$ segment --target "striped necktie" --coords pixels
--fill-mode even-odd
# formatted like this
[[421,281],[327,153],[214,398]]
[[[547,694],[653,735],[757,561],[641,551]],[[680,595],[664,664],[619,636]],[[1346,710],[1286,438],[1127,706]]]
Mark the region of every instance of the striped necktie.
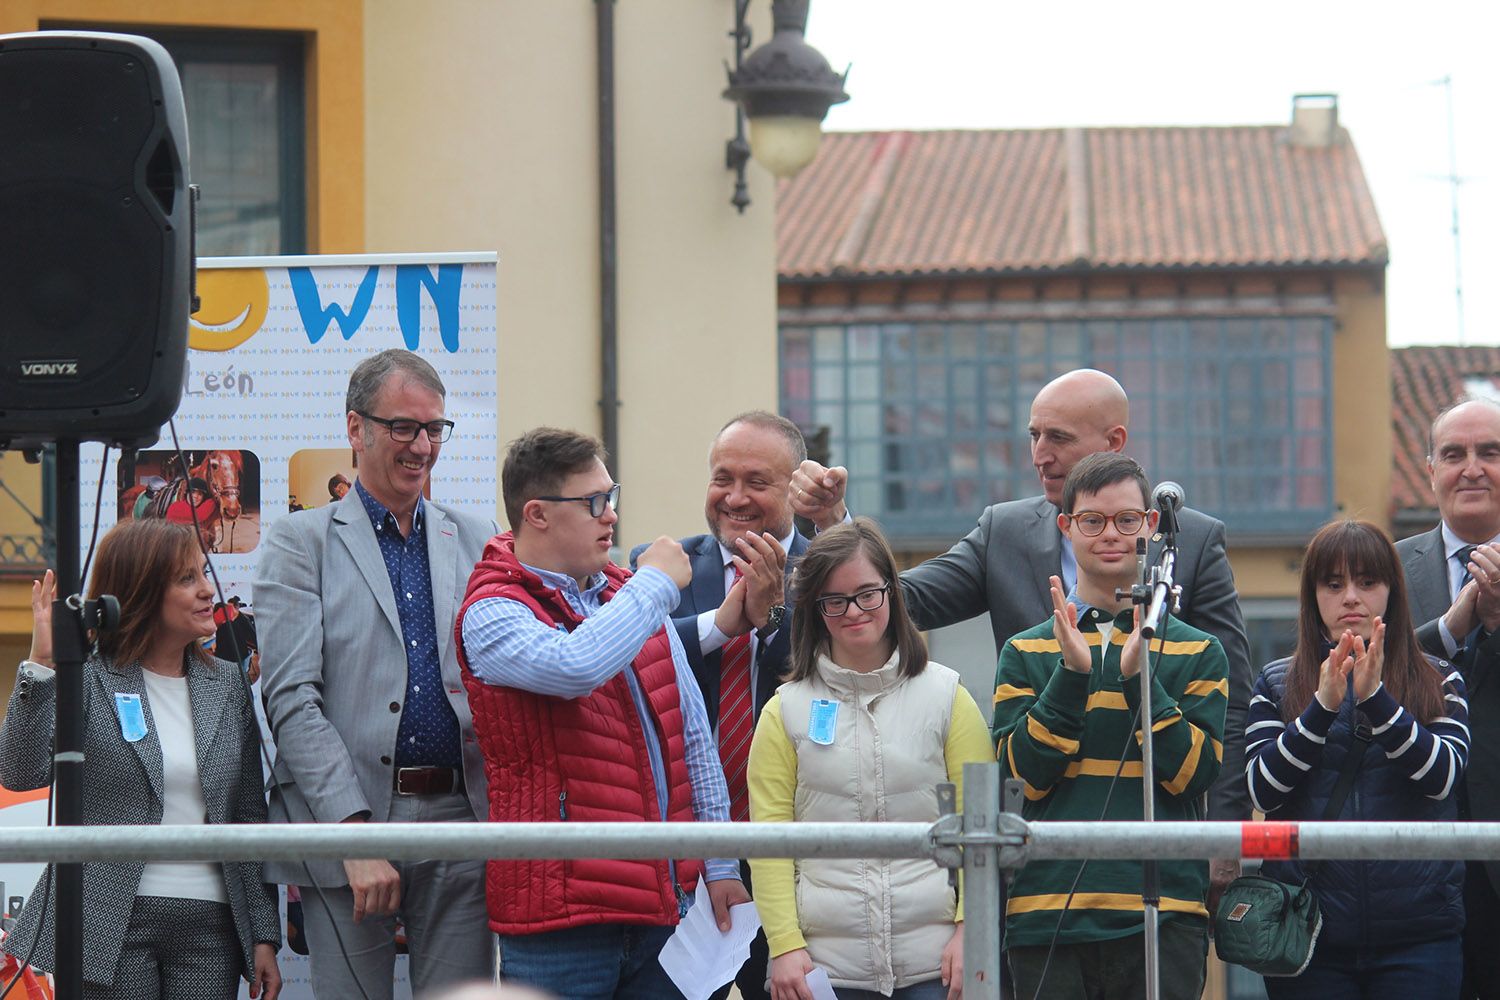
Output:
[[1461,570],[1461,575],[1457,589],[1461,591],[1473,578],[1468,568],[1469,563],[1477,546],[1473,545],[1465,545],[1454,552],[1453,557],[1458,563]]
[[[748,819],[748,793],[746,779],[749,747],[753,736],[753,706],[751,692],[751,636],[747,633],[730,639],[721,649],[721,662],[718,723],[719,727],[718,746],[729,794],[731,821],[744,821]],[[741,576],[736,569],[735,578]]]

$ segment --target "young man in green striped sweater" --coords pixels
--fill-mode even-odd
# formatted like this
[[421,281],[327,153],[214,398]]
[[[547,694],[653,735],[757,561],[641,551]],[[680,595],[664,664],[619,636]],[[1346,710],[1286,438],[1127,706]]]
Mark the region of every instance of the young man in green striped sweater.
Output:
[[[1139,727],[1134,722],[1141,698],[1141,669],[1147,650],[1135,632],[1132,604],[1114,595],[1136,581],[1135,536],[1155,530],[1158,514],[1147,510],[1150,486],[1136,461],[1117,453],[1100,453],[1082,460],[1067,477],[1058,524],[1077,561],[1075,593],[1064,595],[1059,577],[1050,578],[1054,616],[1006,643],[997,670],[993,731],[1003,772],[1024,782],[1026,819],[1051,821],[1138,820],[1142,817],[1142,768]],[[1144,995],[1142,868],[1138,861],[1089,861],[1068,904],[1080,861],[1031,862],[1018,872],[1007,903],[1006,942],[1018,996],[1033,997],[1054,936],[1056,942],[1042,995],[1134,1000]],[[1205,814],[1203,797],[1219,772],[1228,686],[1226,657],[1218,639],[1171,618],[1151,642],[1155,815],[1160,820],[1201,819]],[[1200,998],[1206,969],[1208,872],[1206,861],[1159,863],[1161,996],[1166,1000]]]

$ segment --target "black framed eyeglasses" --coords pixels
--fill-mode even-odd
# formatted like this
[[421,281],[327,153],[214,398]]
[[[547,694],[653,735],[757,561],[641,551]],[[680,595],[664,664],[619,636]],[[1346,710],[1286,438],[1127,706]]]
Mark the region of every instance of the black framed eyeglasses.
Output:
[[1138,533],[1146,523],[1148,516],[1146,511],[1126,509],[1109,515],[1093,511],[1080,511],[1069,515],[1083,535],[1091,537],[1100,535],[1111,521],[1120,535],[1132,536]]
[[822,615],[826,617],[840,617],[846,614],[851,603],[865,611],[874,611],[884,604],[891,585],[888,583],[879,587],[862,590],[850,595],[829,595],[816,599],[816,603]]
[[601,517],[606,509],[618,510],[621,487],[617,482],[608,491],[573,497],[555,496],[539,496],[534,499],[545,501],[558,502],[580,502],[588,504],[590,515],[595,518]]
[[400,443],[414,442],[419,432],[424,431],[431,443],[443,443],[449,440],[455,425],[453,421],[444,419],[424,423],[409,419],[389,419],[378,417],[366,412],[355,410],[357,414],[365,419],[384,426],[387,430],[391,439]]

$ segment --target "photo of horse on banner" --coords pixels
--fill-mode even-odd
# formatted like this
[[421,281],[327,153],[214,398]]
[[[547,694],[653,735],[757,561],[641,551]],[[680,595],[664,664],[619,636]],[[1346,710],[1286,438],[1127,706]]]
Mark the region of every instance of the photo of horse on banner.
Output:
[[257,455],[246,449],[185,450],[186,469],[175,451],[140,451],[132,464],[122,458],[118,478],[119,485],[118,514],[120,519],[159,518],[196,526],[206,550],[217,553],[248,553],[258,545],[260,534],[260,464]]

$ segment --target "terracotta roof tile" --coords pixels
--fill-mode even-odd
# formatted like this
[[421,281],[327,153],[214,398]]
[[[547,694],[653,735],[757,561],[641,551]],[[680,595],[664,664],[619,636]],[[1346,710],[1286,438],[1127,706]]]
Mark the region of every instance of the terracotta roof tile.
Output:
[[815,163],[777,187],[778,267],[783,278],[929,274],[998,274],[1074,268],[1173,268],[1350,265],[1384,266],[1388,247],[1355,151],[1344,129],[1327,149],[1290,146],[1283,126],[829,133]]
[[1429,512],[1436,509],[1426,469],[1429,430],[1433,417],[1460,396],[1481,391],[1500,397],[1500,347],[1425,347],[1391,349],[1393,412],[1393,507],[1395,511]]

